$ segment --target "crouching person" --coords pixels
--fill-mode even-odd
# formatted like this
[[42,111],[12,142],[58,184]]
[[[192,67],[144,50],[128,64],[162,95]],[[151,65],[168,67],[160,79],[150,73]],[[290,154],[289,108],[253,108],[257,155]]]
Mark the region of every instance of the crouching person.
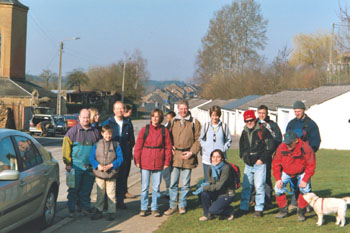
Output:
[[310,179],[313,175],[316,167],[315,157],[315,153],[308,143],[299,139],[294,131],[290,130],[285,134],[283,142],[278,148],[272,163],[273,175],[276,181],[275,186],[276,201],[279,207],[279,212],[276,216],[276,218],[285,218],[288,214],[288,201],[285,192],[289,192],[286,189],[287,184],[290,183],[294,190],[294,191],[301,190],[298,199],[298,221],[304,221],[305,219],[306,206],[309,204],[304,199],[302,195],[306,193],[310,192]]
[[108,212],[108,216],[107,220],[111,221],[114,220],[115,215],[116,211],[116,198],[115,194],[116,188],[116,180],[118,169],[123,161],[123,157],[121,148],[117,141],[112,141],[113,128],[109,125],[103,125],[101,134],[103,138],[98,141],[93,147],[90,153],[90,162],[93,167],[93,172],[96,177],[97,191],[96,212],[91,217],[92,220],[96,220],[102,218],[103,214],[102,213],[105,199],[105,195],[107,194]]
[[234,198],[234,184],[235,186],[234,172],[232,166],[225,161],[224,153],[221,150],[217,149],[211,153],[210,158],[211,164],[210,169],[207,170],[209,181],[208,183],[203,183],[202,186],[193,194],[199,194],[201,202],[203,209],[203,216],[198,220],[205,221],[213,219],[214,215],[220,215],[220,218],[224,219],[233,220],[233,207],[229,204],[231,204]]

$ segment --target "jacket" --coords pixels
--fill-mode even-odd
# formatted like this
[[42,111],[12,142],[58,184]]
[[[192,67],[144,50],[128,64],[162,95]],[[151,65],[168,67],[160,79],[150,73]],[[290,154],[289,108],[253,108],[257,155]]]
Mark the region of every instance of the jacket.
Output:
[[[134,154],[135,164],[140,164],[140,169],[153,170],[163,170],[163,166],[170,166],[171,160],[171,149],[172,147],[170,135],[168,129],[165,128],[165,143],[163,140],[160,124],[156,128],[150,123],[149,133],[144,143],[143,139],[146,127],[142,128],[138,135],[136,143],[134,150]],[[155,148],[149,148],[153,146]]]
[[290,151],[287,147],[285,143],[282,143],[278,148],[272,163],[273,176],[275,177],[276,181],[281,180],[281,175],[282,171],[291,176],[291,177],[295,177],[296,175],[301,174],[305,172],[303,179],[304,182],[308,182],[311,176],[314,175],[316,165],[315,154],[313,150],[308,143],[298,139],[298,143],[293,151]]
[[239,144],[240,156],[247,165],[252,166],[257,162],[255,161],[260,160],[265,163],[269,160],[268,159],[272,157],[274,147],[274,143],[273,138],[269,131],[263,126],[257,123],[255,127],[251,131],[245,126],[240,138]]
[[[173,119],[169,128],[170,134],[172,139],[173,145],[175,148],[175,152],[173,156],[172,166],[177,167],[189,169],[195,168],[198,164],[197,154],[200,149],[200,144],[198,140],[200,136],[201,125],[198,120],[194,119],[190,114],[185,119],[184,123],[185,124],[181,125],[181,119],[177,117]],[[190,158],[186,160],[182,159],[183,151],[190,151],[194,154]]]
[[219,180],[217,182],[212,176],[212,172],[211,168],[208,169],[209,185],[205,186],[203,186],[203,191],[216,192],[218,192],[219,195],[223,195],[234,196],[235,192],[234,191],[235,180],[234,179],[234,174],[232,166],[229,164],[225,163],[225,164],[222,169]]
[[[119,168],[123,161],[123,157],[121,147],[117,143],[113,144],[112,140],[109,145],[109,147],[107,151],[107,154],[104,154],[104,139],[100,139],[93,147],[90,153],[89,161],[93,168],[93,172],[96,176],[100,178],[105,179],[115,178],[117,174],[117,169]],[[113,168],[111,170],[107,171],[101,171],[97,170],[98,165],[102,164],[100,165],[104,166],[112,163],[113,164]],[[116,144],[116,148],[114,148],[115,146]]]
[[259,120],[259,124],[261,124],[265,126],[270,132],[272,136],[274,139],[274,151],[273,149],[274,153],[278,147],[282,142],[282,134],[278,125],[274,121],[270,120],[269,116],[267,116],[264,121]]
[[64,136],[62,145],[63,161],[66,165],[72,165],[83,170],[86,170],[91,168],[90,164],[89,159],[90,152],[93,146],[99,139],[100,135],[97,129],[90,127],[86,130],[79,123],[70,129],[69,129],[65,136]]
[[119,133],[119,126],[115,120],[114,116],[111,116],[104,122],[100,125],[103,126],[109,124],[113,129],[112,140],[115,140],[119,142],[122,149],[123,156],[125,162],[126,158],[132,158],[132,150],[135,144],[134,132],[133,127],[129,120],[125,118],[123,118],[122,134],[120,136]]
[[[230,147],[232,141],[229,129],[227,124],[224,131],[223,129],[223,123],[220,121],[217,127],[216,132],[214,133],[214,129],[211,122],[209,122],[205,123],[201,130],[199,141],[201,145],[202,151],[202,161],[204,164],[211,165],[210,159],[210,155],[213,150],[218,149],[219,149],[225,153]],[[214,140],[214,135],[215,134],[215,143]],[[224,132],[225,131],[225,135],[224,137]]]

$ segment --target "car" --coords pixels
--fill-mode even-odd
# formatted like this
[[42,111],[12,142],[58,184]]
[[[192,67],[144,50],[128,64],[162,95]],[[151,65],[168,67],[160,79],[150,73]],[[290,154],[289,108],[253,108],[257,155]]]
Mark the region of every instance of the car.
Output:
[[56,212],[56,205],[60,182],[59,175],[59,167],[58,163],[46,149],[35,139],[31,136],[23,132],[9,129],[0,129],[0,223],[0,232],[7,232],[16,228],[32,220],[37,220],[41,227],[47,227],[53,223]]
[[56,133],[58,133],[65,134],[68,128],[67,123],[64,117],[65,116],[58,115],[54,115],[55,125],[56,125],[55,129]]
[[78,119],[78,115],[76,114],[65,114],[64,116],[67,123],[68,130],[70,128],[71,128],[77,124],[79,120]]
[[29,123],[29,131],[31,135],[38,134],[43,134],[42,130],[41,129],[41,125],[40,123],[44,121],[47,121],[47,131],[45,136],[52,135],[50,136],[55,136],[56,132],[56,123],[54,119],[54,115],[46,114],[34,114],[32,117],[32,118]]

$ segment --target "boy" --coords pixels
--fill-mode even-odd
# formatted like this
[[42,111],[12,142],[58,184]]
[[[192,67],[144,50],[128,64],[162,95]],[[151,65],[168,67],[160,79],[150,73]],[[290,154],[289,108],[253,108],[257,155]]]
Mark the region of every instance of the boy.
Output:
[[103,138],[98,141],[93,147],[90,153],[90,162],[93,167],[93,172],[96,177],[97,190],[96,213],[90,217],[92,220],[96,220],[102,218],[103,214],[102,215],[105,194],[107,193],[108,199],[108,220],[110,221],[114,220],[114,216],[116,211],[116,195],[115,197],[116,184],[117,168],[122,164],[123,160],[122,150],[121,149],[118,142],[112,140],[113,128],[109,125],[103,125],[101,134]]

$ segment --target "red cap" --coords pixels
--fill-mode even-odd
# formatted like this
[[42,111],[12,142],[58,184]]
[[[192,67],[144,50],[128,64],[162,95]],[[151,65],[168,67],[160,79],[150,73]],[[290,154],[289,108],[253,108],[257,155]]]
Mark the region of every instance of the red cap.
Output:
[[251,119],[256,119],[255,112],[252,110],[247,110],[245,111],[243,117],[244,115],[244,120]]

